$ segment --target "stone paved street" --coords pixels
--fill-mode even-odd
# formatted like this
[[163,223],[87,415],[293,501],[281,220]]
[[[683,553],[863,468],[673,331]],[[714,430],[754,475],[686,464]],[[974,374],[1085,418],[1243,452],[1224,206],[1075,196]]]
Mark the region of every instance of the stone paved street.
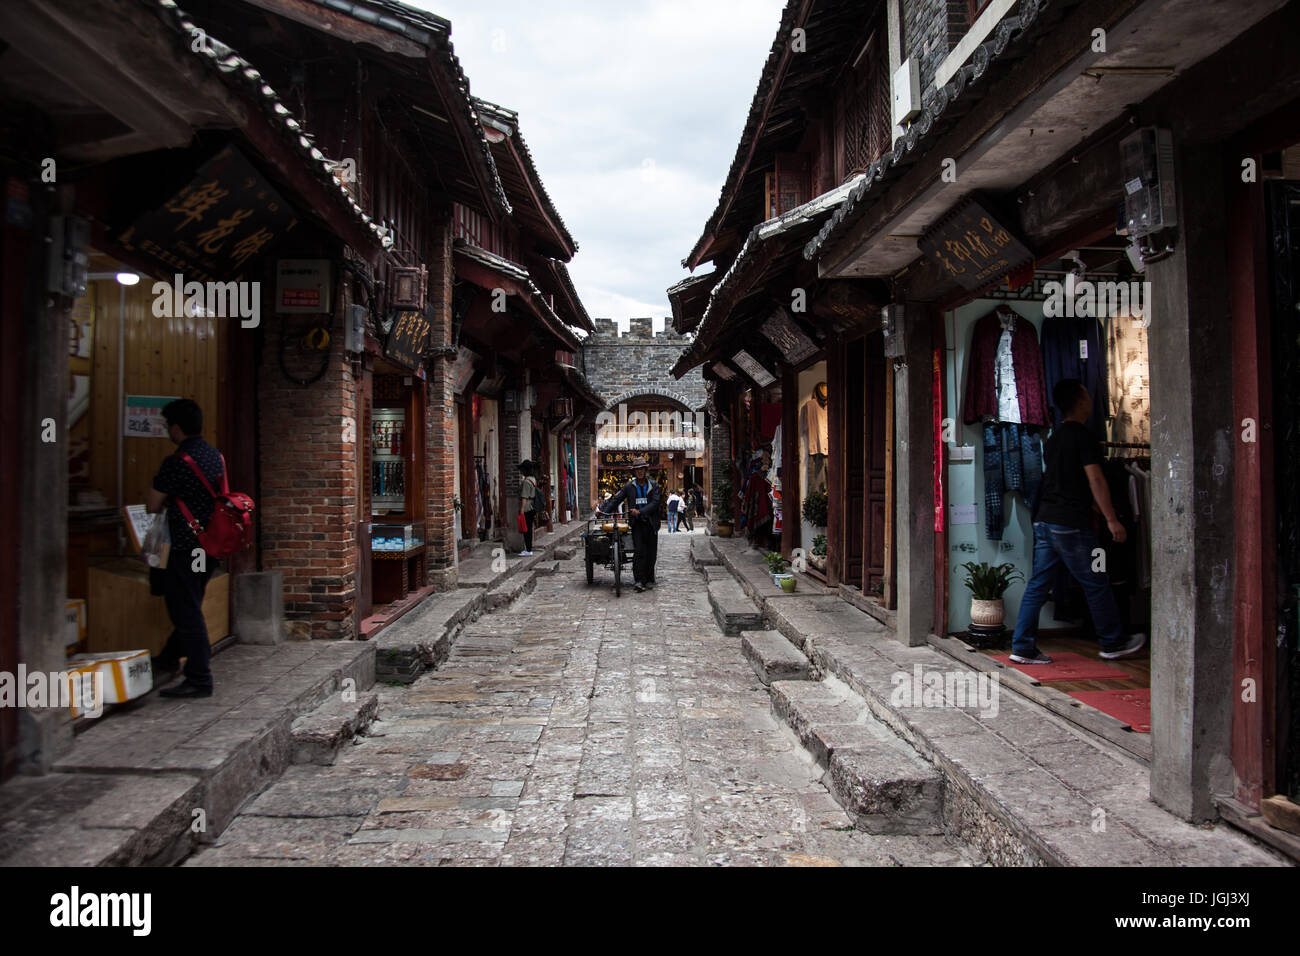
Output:
[[587,586],[580,551],[513,605],[479,619],[460,636],[445,664],[409,686],[381,686],[380,716],[365,739],[343,751],[334,767],[296,766],[246,808],[215,844],[189,859],[188,865],[302,864],[527,865],[962,865],[969,857],[937,836],[872,836],[856,830],[819,781],[815,766],[790,733],[769,715],[769,696],[741,655],[739,638],[723,636],[714,622],[699,576],[688,565],[689,534],[661,535],[656,590],[615,599],[608,570]]

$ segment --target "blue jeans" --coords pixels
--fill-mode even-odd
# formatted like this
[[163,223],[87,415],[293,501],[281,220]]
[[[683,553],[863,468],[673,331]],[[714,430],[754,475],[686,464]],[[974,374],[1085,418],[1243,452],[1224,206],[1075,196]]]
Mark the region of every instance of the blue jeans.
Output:
[[1104,651],[1118,650],[1124,643],[1120,612],[1106,572],[1093,572],[1094,551],[1099,548],[1097,536],[1091,531],[1042,522],[1034,522],[1034,550],[1032,575],[1020,603],[1018,618],[1012,642],[1012,653],[1030,655],[1035,651],[1039,616],[1042,607],[1049,598],[1057,565],[1062,563],[1083,587],[1094,625]]
[[676,532],[678,521],[678,512],[669,510],[668,515],[669,532],[671,533]]

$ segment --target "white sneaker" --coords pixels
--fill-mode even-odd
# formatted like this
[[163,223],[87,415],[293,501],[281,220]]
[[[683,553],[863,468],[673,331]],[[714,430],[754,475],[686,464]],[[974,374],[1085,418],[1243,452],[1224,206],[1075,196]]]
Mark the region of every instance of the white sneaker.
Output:
[[1116,650],[1100,652],[1100,657],[1109,660],[1124,658],[1133,655],[1145,646],[1148,636],[1142,633],[1137,633],[1130,636],[1126,644]]
[[520,556],[532,556],[534,552],[525,550],[520,552]]

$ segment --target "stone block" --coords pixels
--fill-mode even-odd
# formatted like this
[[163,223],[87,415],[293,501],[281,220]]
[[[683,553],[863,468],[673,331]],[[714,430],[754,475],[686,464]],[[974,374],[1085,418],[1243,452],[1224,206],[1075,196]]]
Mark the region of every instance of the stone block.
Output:
[[278,644],[285,640],[283,590],[283,575],[281,571],[246,572],[235,576],[233,581],[235,590],[232,629],[241,643],[267,645]]
[[773,681],[792,680],[812,680],[812,670],[810,662],[778,631],[742,631],[742,651],[753,667],[763,685],[770,685]]
[[371,692],[359,694],[336,694],[310,714],[297,718],[291,726],[294,744],[293,764],[333,765],[340,749],[358,735],[364,732],[378,715],[378,693]]
[[878,834],[926,834],[942,832],[942,779],[939,773],[915,755],[887,745],[857,749],[838,749],[832,754],[827,775],[828,787],[848,813],[854,816],[859,828]]

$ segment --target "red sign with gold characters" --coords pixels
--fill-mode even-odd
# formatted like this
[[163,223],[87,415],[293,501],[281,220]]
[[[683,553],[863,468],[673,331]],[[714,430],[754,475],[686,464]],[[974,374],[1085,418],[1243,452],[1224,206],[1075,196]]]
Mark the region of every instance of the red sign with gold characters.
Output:
[[1005,228],[978,200],[970,198],[929,229],[917,243],[924,254],[936,260],[945,271],[967,290],[976,291],[987,287],[1033,259],[1033,253]]

